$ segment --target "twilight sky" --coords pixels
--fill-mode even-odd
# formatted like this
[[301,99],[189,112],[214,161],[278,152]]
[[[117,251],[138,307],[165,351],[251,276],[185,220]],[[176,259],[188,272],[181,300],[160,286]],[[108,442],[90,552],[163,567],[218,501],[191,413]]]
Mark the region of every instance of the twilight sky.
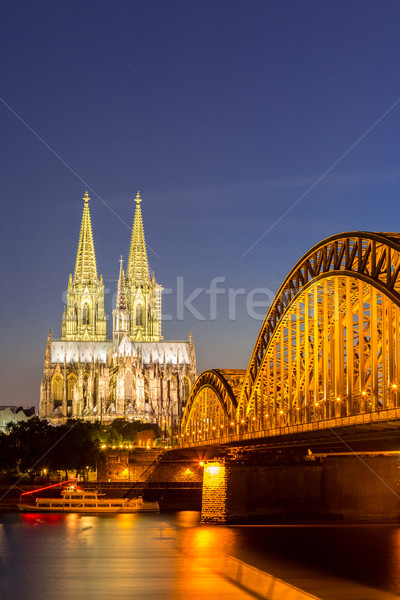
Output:
[[[0,239],[2,284],[1,303],[0,404],[38,404],[47,329],[59,338],[66,282],[74,267],[85,188],[89,190],[98,272],[103,274],[107,288],[106,307],[111,315],[121,252],[127,259],[136,191],[141,190],[143,216],[150,263],[158,282],[165,287],[163,332],[166,339],[185,339],[191,329],[197,352],[198,373],[207,368],[246,368],[267,307],[249,307],[252,291],[262,287],[269,292],[252,295],[259,303],[273,297],[289,270],[311,246],[334,233],[351,230],[400,231],[399,127],[400,123],[400,3],[388,1],[234,0],[31,1],[6,0],[2,5],[0,45],[3,62],[0,109],[1,143],[0,195],[2,207]],[[220,293],[214,298],[207,291],[217,277]],[[192,310],[180,302],[193,294]],[[277,220],[304,195],[286,217]]]

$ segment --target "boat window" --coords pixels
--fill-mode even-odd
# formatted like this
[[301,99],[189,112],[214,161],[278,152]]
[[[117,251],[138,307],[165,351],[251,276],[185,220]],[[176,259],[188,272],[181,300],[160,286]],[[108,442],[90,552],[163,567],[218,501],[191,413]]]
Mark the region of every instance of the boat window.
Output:
[[111,506],[107,503],[103,503],[105,504],[100,504],[97,506],[102,507],[107,507]]
[[69,499],[70,498],[68,494],[66,497],[65,495],[65,499]]
[[43,507],[50,507],[50,504],[48,503],[40,503],[40,506]]
[[84,497],[81,495],[72,495],[71,498],[74,499],[81,499]]
[[66,507],[70,507],[70,504],[68,503],[66,503],[62,506]]
[[92,495],[88,495],[87,497],[86,495],[86,499],[96,499],[96,496]]
[[120,503],[114,503],[113,506],[116,507],[122,507],[122,504]]

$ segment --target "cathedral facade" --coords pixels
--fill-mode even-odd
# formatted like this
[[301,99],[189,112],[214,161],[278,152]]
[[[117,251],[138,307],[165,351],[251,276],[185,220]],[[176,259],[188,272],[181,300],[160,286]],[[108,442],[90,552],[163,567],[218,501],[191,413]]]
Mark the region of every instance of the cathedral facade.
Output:
[[196,362],[193,341],[190,333],[188,341],[165,341],[161,334],[161,287],[149,269],[142,217],[140,194],[137,194],[128,263],[124,274],[122,256],[120,262],[116,307],[113,311],[113,328],[112,339],[107,339],[104,303],[104,287],[102,275],[98,277],[89,205],[89,197],[86,191],[74,275],[69,275],[66,304],[62,318],[61,339],[53,339],[50,331],[47,340],[40,396],[40,417],[56,422],[71,418],[107,421],[120,417],[157,423],[166,428],[178,423],[196,376]]

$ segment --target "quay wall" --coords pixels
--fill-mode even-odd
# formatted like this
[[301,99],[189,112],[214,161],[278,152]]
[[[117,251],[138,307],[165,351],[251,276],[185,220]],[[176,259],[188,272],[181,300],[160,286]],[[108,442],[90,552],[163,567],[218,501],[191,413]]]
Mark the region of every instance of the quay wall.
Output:
[[272,466],[237,464],[233,462],[219,462],[220,469],[205,466],[202,501],[202,522],[219,523],[250,521],[269,522],[400,522],[400,475],[398,458],[387,456],[359,458],[355,457],[329,457],[313,462],[305,462],[301,464]]

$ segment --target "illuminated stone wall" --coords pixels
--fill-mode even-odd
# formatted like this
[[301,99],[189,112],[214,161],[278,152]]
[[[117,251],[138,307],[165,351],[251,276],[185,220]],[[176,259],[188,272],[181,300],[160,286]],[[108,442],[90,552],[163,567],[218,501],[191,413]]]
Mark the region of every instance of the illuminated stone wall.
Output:
[[228,507],[227,509],[228,497],[228,479],[231,475],[229,466],[222,462],[209,462],[204,465],[202,500],[202,504],[201,521],[205,523],[223,523],[229,520]]
[[194,464],[193,461],[183,462],[169,462],[165,463],[161,461],[158,463],[157,459],[162,450],[154,448],[149,450],[145,449],[135,449],[129,450],[116,448],[105,450],[102,461],[98,468],[98,481],[125,482],[134,482],[187,483],[197,483],[202,481],[202,469],[198,463]]
[[206,463],[204,470],[202,501],[202,521],[211,523],[240,522],[252,521],[279,522],[335,521],[342,522],[400,522],[400,498],[398,494],[400,483],[398,456],[362,456],[361,459],[354,456],[325,457],[320,461],[275,465],[248,465],[231,462],[227,463]]
[[136,450],[116,449],[114,450],[108,450],[104,451],[103,458],[98,468],[98,481],[113,482],[138,482],[143,481],[143,475],[160,453],[160,450]]
[[196,465],[194,467],[191,460],[186,464],[175,463],[169,464],[165,464],[161,463],[149,476],[148,481],[155,482],[182,482],[193,483],[202,481],[202,470]]

